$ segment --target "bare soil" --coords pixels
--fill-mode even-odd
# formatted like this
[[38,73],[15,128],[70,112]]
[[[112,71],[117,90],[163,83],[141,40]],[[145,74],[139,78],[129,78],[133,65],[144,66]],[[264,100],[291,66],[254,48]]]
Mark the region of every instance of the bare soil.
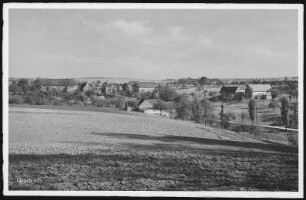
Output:
[[[298,191],[298,163],[297,148],[281,144],[269,143],[233,132],[202,126],[197,124],[137,113],[126,114],[106,112],[95,112],[71,110],[57,110],[15,107],[10,107],[9,112],[9,190],[156,190],[174,191],[178,190],[199,191],[219,190],[228,191],[254,190],[273,191]],[[21,178],[25,180],[32,179],[41,180],[34,183],[21,183],[17,181]]]

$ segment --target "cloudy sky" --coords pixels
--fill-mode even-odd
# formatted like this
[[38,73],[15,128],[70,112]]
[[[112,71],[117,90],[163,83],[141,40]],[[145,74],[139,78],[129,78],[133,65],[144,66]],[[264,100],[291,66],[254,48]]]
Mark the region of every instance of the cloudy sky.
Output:
[[256,77],[298,76],[297,59],[297,10],[151,10],[97,10],[15,9],[9,9],[9,73],[10,77],[102,77],[142,78],[149,79],[156,79],[206,76],[210,78],[224,78],[235,77],[239,78]]

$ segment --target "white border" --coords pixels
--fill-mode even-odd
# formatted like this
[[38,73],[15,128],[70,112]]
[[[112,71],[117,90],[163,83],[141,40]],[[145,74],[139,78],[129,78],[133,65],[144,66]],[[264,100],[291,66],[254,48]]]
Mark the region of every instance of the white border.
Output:
[[[34,196],[142,196],[147,197],[151,196],[178,197],[238,197],[259,198],[263,197],[270,198],[302,198],[304,193],[303,189],[304,181],[304,171],[303,167],[304,161],[303,154],[304,150],[303,141],[303,98],[304,94],[303,87],[303,65],[304,57],[303,50],[304,46],[303,35],[303,14],[304,12],[302,4],[200,4],[196,3],[192,4],[147,4],[139,3],[135,4],[127,3],[49,3],[5,3],[3,6],[3,18],[4,22],[3,29],[3,92],[3,156],[4,160],[3,169],[3,178],[4,184],[3,191],[4,195],[13,196],[25,196],[29,195]],[[16,9],[72,9],[219,9],[250,9],[254,10],[259,9],[285,9],[283,10],[293,9],[298,11],[298,62],[299,84],[299,170],[299,187],[298,192],[227,192],[223,191],[209,192],[204,191],[198,192],[175,192],[143,191],[9,191],[8,188],[8,107],[8,60],[8,46],[9,36],[8,31],[9,18],[8,11],[13,8]]]

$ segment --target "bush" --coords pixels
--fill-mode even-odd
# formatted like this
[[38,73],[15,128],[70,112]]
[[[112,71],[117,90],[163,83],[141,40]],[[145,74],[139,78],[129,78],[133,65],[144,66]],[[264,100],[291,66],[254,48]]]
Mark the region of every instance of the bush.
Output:
[[260,96],[260,99],[263,100],[267,99],[267,95],[264,95],[264,94]]
[[66,103],[70,106],[71,106],[75,104],[75,100],[71,100]]
[[84,102],[84,106],[85,105],[89,106],[93,104],[93,101],[89,100],[88,100]]
[[96,106],[101,107],[105,107],[106,105],[106,101],[104,100],[95,100],[94,103]]
[[219,101],[219,97],[218,96],[214,96],[209,99],[211,102],[215,102]]
[[28,103],[32,105],[36,104],[36,101],[33,95],[28,95],[26,101]]
[[23,97],[19,95],[12,95],[14,96],[9,96],[9,103],[20,104],[22,104],[24,101]]
[[58,105],[56,106],[61,105],[63,104],[62,101],[61,101],[57,99],[53,99],[52,101],[52,105]]
[[262,130],[260,127],[248,125],[242,124],[243,125],[238,125],[233,127],[232,130],[239,133],[240,132],[246,132],[256,135],[254,136],[258,136]]
[[76,103],[78,106],[84,106],[84,104],[81,100],[77,100]]

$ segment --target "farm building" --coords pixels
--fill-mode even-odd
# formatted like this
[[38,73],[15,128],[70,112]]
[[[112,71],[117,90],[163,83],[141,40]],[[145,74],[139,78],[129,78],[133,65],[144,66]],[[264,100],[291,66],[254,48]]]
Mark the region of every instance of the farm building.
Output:
[[71,79],[41,79],[41,83],[42,85],[41,90],[43,91],[47,91],[51,89],[56,89],[57,91],[61,91],[67,87],[67,91],[70,92],[75,91],[77,88],[77,84],[75,80]]
[[181,89],[175,89],[175,91],[178,95],[185,94],[190,94],[194,93],[197,89],[196,87],[191,87],[193,88]]
[[204,86],[203,89],[204,93],[206,91],[208,92],[206,92],[208,96],[215,96],[219,95],[221,88],[220,86]]
[[154,82],[138,82],[139,87],[139,91],[140,93],[149,92],[153,92],[158,85],[158,83]]
[[154,106],[154,104],[158,103],[158,100],[156,99],[144,99],[140,101],[138,105],[138,109],[142,112],[149,114],[156,115],[164,116],[172,118],[174,118],[176,114],[175,115],[175,110],[174,103],[172,102],[165,102],[165,109],[163,110],[158,110],[153,108]]
[[267,99],[271,99],[272,98],[271,91],[272,88],[270,84],[251,84],[247,85],[252,89],[252,96],[254,97],[264,95],[266,95]]
[[233,95],[237,93],[245,93],[246,86],[244,85],[223,85],[220,90],[220,93],[232,94]]

